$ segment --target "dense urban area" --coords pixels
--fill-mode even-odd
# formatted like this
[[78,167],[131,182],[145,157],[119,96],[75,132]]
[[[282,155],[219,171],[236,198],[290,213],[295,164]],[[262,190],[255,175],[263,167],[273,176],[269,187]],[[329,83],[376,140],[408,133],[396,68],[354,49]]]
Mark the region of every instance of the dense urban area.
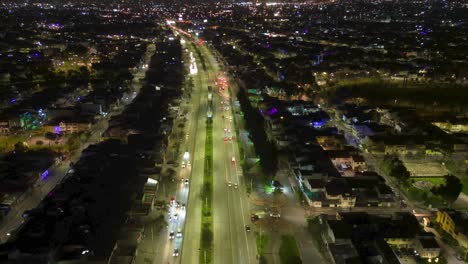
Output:
[[0,263],[40,264],[45,263],[137,264],[194,263],[251,264],[255,263],[288,264],[302,263],[365,264],[468,263],[468,2],[460,0],[418,0],[244,1],[158,1],[18,0],[0,2]]

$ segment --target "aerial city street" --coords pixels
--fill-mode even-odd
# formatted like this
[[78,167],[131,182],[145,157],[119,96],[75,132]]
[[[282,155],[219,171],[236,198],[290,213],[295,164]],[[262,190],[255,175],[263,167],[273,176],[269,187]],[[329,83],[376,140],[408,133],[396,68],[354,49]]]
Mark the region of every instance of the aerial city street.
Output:
[[464,1],[431,0],[419,1],[386,0],[234,1],[17,0],[0,2],[0,246],[0,263],[39,264],[59,263],[122,264],[248,264],[261,263],[376,264],[468,263],[468,4]]

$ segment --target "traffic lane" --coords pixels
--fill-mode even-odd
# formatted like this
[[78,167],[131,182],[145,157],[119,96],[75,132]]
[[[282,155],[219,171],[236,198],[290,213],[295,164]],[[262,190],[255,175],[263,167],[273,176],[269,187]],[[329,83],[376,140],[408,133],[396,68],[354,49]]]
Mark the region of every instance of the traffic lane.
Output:
[[[198,244],[199,240],[200,232],[199,228],[196,228],[197,223],[200,218],[201,203],[199,201],[201,183],[200,178],[193,174],[190,180],[190,191],[188,194],[188,199],[186,204],[184,226],[183,231],[183,239],[181,245],[182,261],[186,258],[188,259],[187,263],[190,263],[190,259],[197,259],[198,255]],[[197,153],[193,162],[200,164],[200,160],[198,162]],[[198,171],[196,163],[193,166],[194,171]]]
[[[169,221],[169,217],[166,219],[170,225],[167,230],[165,237],[169,239],[169,232],[174,230],[174,234],[177,235],[177,231],[180,230],[184,233],[185,220],[186,212],[187,208],[183,209],[182,206],[186,207],[188,199],[189,188],[190,180],[190,175],[192,171],[192,167],[187,165],[187,168],[181,168],[179,172],[177,180],[179,181],[175,197],[175,201],[180,201],[180,207],[177,212],[179,219],[175,227],[173,221]],[[164,243],[167,244],[164,251],[162,261],[165,262],[173,257],[174,249],[176,248],[181,250],[183,236],[175,238],[173,243],[168,242]],[[192,121],[195,119],[190,118],[185,133],[190,135],[195,133],[195,126]],[[191,160],[193,164],[194,143],[192,143],[189,148],[189,152],[192,153],[189,160]],[[172,259],[175,263],[179,263],[179,258]],[[159,259],[155,258],[154,263],[160,263]],[[189,179],[189,184],[185,184],[185,179]],[[172,217],[175,211],[171,211],[171,215]]]
[[239,238],[238,228],[238,223],[236,215],[235,204],[235,195],[233,192],[234,188],[232,187],[228,187],[229,189],[227,192],[228,203],[229,221],[230,222],[229,229],[230,234],[232,243],[232,252],[231,250],[233,264],[234,263],[248,263],[242,261],[242,253],[241,244],[240,246],[241,241]]
[[[245,217],[245,206],[244,202],[241,197],[244,189],[243,184],[245,183],[240,181],[242,180],[239,177],[237,167],[237,162],[233,163],[231,160],[230,165],[229,172],[234,181],[238,184],[238,188],[233,188],[233,208],[236,226],[236,233],[238,237],[240,251],[239,255],[241,258],[241,263],[249,263],[251,254],[249,246],[249,242],[247,234],[246,227],[247,223]],[[228,156],[234,156],[233,144],[229,144],[229,147],[227,148]]]
[[[228,172],[230,181],[234,183],[231,189],[232,195],[232,199],[229,207],[232,208],[232,212],[234,219],[235,226],[234,227],[235,239],[239,242],[236,246],[239,250],[238,254],[240,263],[247,263],[251,262],[251,253],[249,249],[249,239],[247,238],[246,223],[245,218],[244,203],[241,198],[240,194],[244,189],[240,178],[239,178],[237,165],[238,159],[235,154],[235,146],[232,140],[228,141],[225,141],[226,161],[227,165],[226,165]],[[230,104],[222,104],[223,111],[225,117],[222,121],[224,127],[223,131],[224,135],[228,131],[234,129],[232,122],[230,120]],[[226,92],[225,89],[221,94],[222,98],[219,99],[225,101]],[[234,188],[237,183],[238,188]]]
[[[237,230],[236,226],[238,225],[236,218],[236,213],[234,207],[234,192],[233,194],[234,186],[232,185],[230,186],[226,185],[227,201],[226,205],[228,209],[229,231],[231,246],[232,263],[243,263],[239,261],[241,252]],[[232,184],[232,176],[229,172],[229,168],[230,164],[229,160],[226,154],[226,147],[224,146],[223,150],[223,154],[221,158],[224,162],[223,163],[225,172],[227,175],[228,179]]]
[[251,263],[249,259],[250,255],[250,252],[248,247],[247,232],[245,228],[245,222],[244,224],[241,208],[239,201],[237,192],[240,190],[234,190],[233,197],[233,208],[235,213],[236,225],[235,225],[238,242],[239,250],[239,262],[237,263]]
[[[241,216],[243,219],[242,224],[245,225],[250,222],[250,210],[248,206],[248,203],[246,195],[243,191],[245,187],[240,187],[246,183],[241,181],[243,180],[239,178],[236,170],[236,178],[239,185],[239,205],[241,206],[240,211],[242,212]],[[247,243],[245,243],[249,258],[249,262],[255,263],[256,259],[255,254],[256,256],[255,247],[256,249],[255,241],[253,235],[249,236],[247,234]],[[226,124],[226,127],[230,128],[232,133],[235,128],[232,122],[229,117],[232,107],[229,103],[229,109],[225,110],[226,122],[223,121],[223,124]],[[228,155],[229,157],[234,156],[236,157],[236,163],[239,159],[239,155],[236,151],[236,142],[231,142],[233,149],[233,155]],[[231,87],[226,87],[221,94],[223,101],[227,96],[229,99],[229,94],[227,89]],[[239,227],[243,229],[244,234],[246,234],[245,227]],[[210,56],[213,62],[215,57]],[[251,253],[249,249],[254,249]],[[242,235],[242,232],[238,233]],[[212,64],[217,64],[216,62]]]
[[[185,211],[180,209],[180,208],[174,208],[168,229],[168,232],[171,232],[171,236],[167,235],[167,239],[171,242],[167,243],[167,249],[164,253],[165,255],[164,262],[177,263],[179,262],[179,256],[174,256],[174,249],[178,249],[180,255],[181,246],[183,239],[183,235],[181,238],[179,235],[179,231],[182,232],[185,219]],[[177,214],[177,219],[174,218],[174,214]]]
[[[231,140],[228,145],[230,146],[229,152],[229,156],[234,157],[236,162],[233,164],[231,174],[236,176],[236,181],[239,185],[239,189],[237,193],[238,203],[239,209],[238,207],[239,216],[241,220],[243,227],[242,233],[244,234],[244,243],[241,243],[246,246],[246,250],[247,254],[242,254],[248,256],[249,261],[255,261],[255,251],[249,249],[255,249],[255,241],[253,240],[253,236],[249,236],[245,228],[250,221],[250,210],[246,194],[244,191],[245,189],[244,184],[247,184],[243,180],[242,174],[238,164],[239,159],[239,155],[237,147],[237,141]],[[225,122],[227,128],[232,130],[231,132],[235,130],[234,124],[230,120]],[[232,109],[229,103],[230,108],[226,112],[231,113]]]
[[[184,187],[179,185],[175,195],[173,202],[169,201],[170,206],[169,207],[168,212],[165,217],[166,222],[168,223],[167,227],[162,234],[163,238],[167,239],[164,245],[161,256],[164,263],[175,263],[176,259],[172,259],[172,255],[175,248],[178,248],[178,243],[180,239],[175,237],[173,239],[170,235],[171,232],[174,232],[174,236],[177,234],[177,231],[183,224],[185,217],[185,211],[180,208],[182,201],[185,201],[184,196],[186,196],[187,190],[184,189]],[[160,259],[154,258],[153,263],[160,263]],[[181,202],[180,203],[179,207],[177,207],[177,201]],[[174,218],[174,215],[177,215],[177,219]]]
[[194,111],[195,117],[194,119],[197,124],[196,131],[193,137],[196,137],[195,148],[193,155],[192,170],[192,174],[190,184],[191,190],[188,197],[187,208],[186,225],[191,227],[184,230],[184,238],[181,253],[181,263],[192,263],[194,259],[198,259],[199,250],[201,219],[201,209],[202,204],[200,199],[199,199],[202,186],[203,175],[204,157],[205,137],[206,133],[205,127],[206,113],[206,100],[207,92],[202,85],[206,84],[206,80],[203,80],[198,73],[196,79],[195,89],[198,90],[199,94],[198,102],[195,103],[197,107]]
[[242,244],[245,245],[246,254],[244,254],[247,258],[250,263],[255,263],[256,259],[256,246],[255,242],[254,237],[251,233],[246,230],[246,226],[250,226],[250,208],[247,196],[245,192],[245,182],[243,177],[240,177],[238,171],[236,166],[236,172],[239,178],[239,188],[236,193],[237,202],[236,203],[238,207],[237,209],[238,213],[239,221],[241,224],[238,228],[242,228],[243,240]]
[[[245,232],[241,209],[238,197],[239,187],[239,182],[236,171],[236,162],[232,161],[233,154],[232,151],[232,144],[226,143],[224,146],[224,155],[225,166],[229,179],[233,184],[228,191],[228,204],[230,215],[233,224],[230,226],[231,232],[234,235],[233,240],[234,245],[233,246],[236,250],[234,259],[235,263],[249,263],[248,259],[249,255],[247,245],[247,241],[245,238]],[[227,126],[225,119],[222,123]]]
[[[233,233],[237,234],[236,238],[239,246],[239,240],[240,242],[238,235],[241,234],[245,234],[244,224],[243,224],[240,227],[237,223],[236,226],[237,231]],[[241,203],[239,203],[239,204],[235,202],[234,198],[238,189],[231,187],[231,191],[232,197],[233,199],[231,204],[234,206],[229,206],[230,208],[234,208],[235,204],[241,205]],[[233,210],[238,213],[238,217],[234,217],[238,220],[240,219],[242,223],[245,223],[244,222],[243,214],[242,209],[238,208]],[[227,154],[226,158],[227,166],[231,166],[232,164],[232,152],[226,151]],[[232,172],[231,170],[230,177],[231,181],[235,182],[239,184],[239,179],[236,171],[234,171],[234,177],[232,177]],[[251,255],[247,253],[248,254],[245,254],[239,253],[240,256]],[[225,97],[226,95],[224,92],[223,96]],[[244,260],[243,261],[243,263],[247,263]],[[226,115],[228,116],[228,120],[230,115]],[[231,127],[230,123],[228,127]],[[234,163],[234,168],[236,168],[235,165]],[[249,250],[246,247],[247,251]],[[247,238],[245,241],[247,242]],[[243,244],[246,245],[247,243]],[[211,59],[213,59],[212,56]],[[221,99],[224,100],[224,98]]]
[[[213,219],[214,225],[214,263],[233,263],[233,253],[232,230],[229,228],[232,224],[229,210],[228,199],[228,191],[227,182],[224,173],[220,173],[224,170],[224,165],[219,161],[214,163],[214,175],[219,175],[219,177],[215,177],[214,182],[213,209],[214,215]],[[217,149],[220,149],[219,144]]]
[[[218,113],[213,120],[213,156],[216,157],[213,162],[214,188],[214,196],[213,203],[215,239],[214,250],[214,263],[236,263],[234,257],[234,251],[235,245],[233,241],[232,220],[229,204],[229,191],[228,182],[230,181],[225,164],[225,146],[223,143],[223,128],[222,119]],[[215,96],[213,100],[213,104],[219,104],[219,99]]]
[[[167,219],[169,224],[168,229],[168,238],[169,236],[169,232],[174,232],[175,237],[172,243],[166,243],[169,244],[168,249],[164,251],[164,262],[174,257],[173,262],[178,264],[179,260],[178,256],[173,256],[175,249],[179,249],[179,255],[181,250],[182,245],[183,237],[177,237],[179,229],[183,233],[184,229],[185,219],[186,214],[190,180],[189,180],[189,184],[185,184],[185,179],[190,179],[190,175],[192,171],[192,166],[188,165],[193,163],[193,154],[189,158],[192,162],[188,163],[185,168],[180,168],[179,173],[177,178],[178,184],[175,196],[175,204],[169,209],[171,210]],[[190,119],[187,126],[185,133],[188,134],[194,133],[194,129],[195,127],[192,121],[194,119]],[[194,153],[194,143],[189,146],[188,153]],[[177,220],[174,220],[174,214],[177,214]],[[177,208],[177,201],[180,204]],[[183,159],[183,156],[178,158]]]
[[[252,231],[248,232],[245,229],[246,235],[246,243],[248,250],[248,254],[250,263],[256,263],[256,258],[257,252],[255,238],[254,234]],[[248,203],[248,199],[246,195],[244,194],[240,194],[240,197],[241,205],[246,205],[241,207],[241,211],[243,212],[242,216],[244,221],[243,222],[245,226],[248,226],[253,230],[251,223],[250,214],[250,207]]]

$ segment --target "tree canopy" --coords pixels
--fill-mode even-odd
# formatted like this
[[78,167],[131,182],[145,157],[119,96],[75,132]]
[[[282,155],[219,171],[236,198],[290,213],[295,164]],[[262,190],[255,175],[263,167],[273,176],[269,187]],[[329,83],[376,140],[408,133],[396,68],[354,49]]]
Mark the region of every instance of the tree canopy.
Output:
[[445,184],[435,187],[434,187],[430,190],[435,194],[440,196],[444,199],[450,204],[454,202],[458,197],[463,187],[462,183],[461,183],[460,179],[452,175],[448,175],[445,180],[446,180]]
[[382,163],[384,172],[390,176],[396,178],[399,182],[404,183],[406,183],[410,176],[409,172],[406,168],[403,163],[398,157],[394,156],[386,155]]

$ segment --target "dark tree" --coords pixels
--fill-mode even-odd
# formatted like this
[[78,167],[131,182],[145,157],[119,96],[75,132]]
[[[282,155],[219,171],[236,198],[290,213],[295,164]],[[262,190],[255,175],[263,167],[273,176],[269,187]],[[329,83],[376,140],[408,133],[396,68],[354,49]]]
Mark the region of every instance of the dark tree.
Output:
[[277,150],[274,142],[269,141],[264,128],[264,120],[258,109],[252,106],[244,90],[242,88],[238,94],[238,99],[245,117],[246,122],[248,131],[250,132],[251,138],[254,144],[256,153],[260,158],[260,164],[264,173],[268,176],[272,176],[275,175],[278,167]]
[[409,179],[410,175],[409,171],[406,168],[401,160],[396,156],[390,155],[386,155],[383,160],[382,163],[382,170],[387,174],[392,177],[396,178],[400,183],[407,183],[408,179]]
[[460,179],[452,175],[447,175],[445,184],[435,187],[431,190],[434,194],[438,195],[445,199],[449,204],[452,204],[458,197],[463,187],[462,183],[461,183]]
[[28,150],[28,146],[23,142],[19,141],[20,142],[17,142],[14,146],[15,151],[20,153],[25,152]]

